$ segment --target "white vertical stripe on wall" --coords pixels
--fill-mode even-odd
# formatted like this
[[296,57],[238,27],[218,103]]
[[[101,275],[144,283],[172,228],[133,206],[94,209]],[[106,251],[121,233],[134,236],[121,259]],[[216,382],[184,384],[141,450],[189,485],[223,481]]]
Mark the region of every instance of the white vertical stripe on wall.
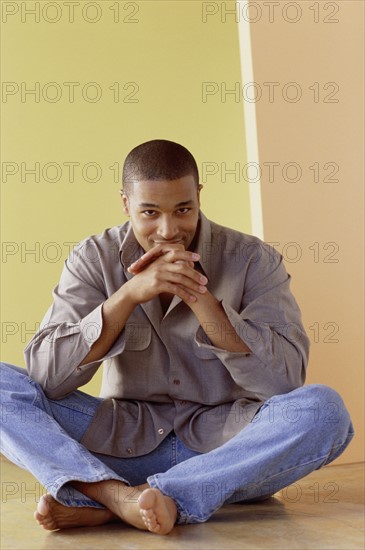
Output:
[[[252,163],[256,169],[246,171],[250,179],[250,174],[254,175],[254,180],[249,179],[249,189],[251,220],[251,230],[252,234],[264,240],[264,235],[261,194],[261,182],[259,177],[260,170],[258,148],[255,103],[246,100],[241,96],[244,112],[245,131],[247,154],[247,162]],[[242,87],[247,83],[254,82],[251,45],[250,24],[247,17],[248,11],[248,0],[240,0],[237,2],[238,18],[239,46],[240,50],[241,70]]]

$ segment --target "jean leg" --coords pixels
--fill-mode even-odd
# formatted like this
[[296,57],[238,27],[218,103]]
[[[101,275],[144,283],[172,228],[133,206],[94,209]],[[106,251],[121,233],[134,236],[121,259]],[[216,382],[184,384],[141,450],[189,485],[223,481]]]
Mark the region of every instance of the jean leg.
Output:
[[41,387],[27,375],[25,370],[1,362],[1,399],[2,423],[1,452],[17,465],[30,471],[47,489],[56,500],[68,506],[87,506],[103,508],[102,505],[90,499],[70,486],[68,482],[74,480],[85,482],[96,482],[111,479],[116,479],[128,484],[127,480],[117,474],[97,458],[78,442],[89,424],[101,400],[77,391],[63,400],[53,401],[47,399]]
[[113,471],[127,479],[132,486],[140,485],[146,483],[149,476],[159,473],[166,472],[180,462],[197,455],[201,454],[185,447],[172,430],[168,435],[155,449],[143,456],[127,458],[122,458],[103,455],[93,454],[110,467]]
[[353,437],[353,430],[350,418],[341,398],[334,390],[322,385],[309,385],[284,395],[275,396],[266,402],[250,424],[230,440],[220,447],[205,454],[193,457],[175,466],[168,471],[151,476],[147,481],[152,487],[156,487],[175,500],[178,510],[178,523],[196,523],[205,521],[226,502],[230,503],[257,498],[274,493],[334,460],[343,452]]
[[[47,399],[38,384],[28,377],[25,369],[7,364],[1,364],[0,374],[2,382],[2,418],[3,428],[2,453],[20,467],[29,471],[37,478],[59,502],[69,506],[90,506],[103,508],[103,506],[82,494],[67,483],[62,484],[66,473],[69,481],[74,479],[93,482],[100,480],[100,472],[108,479],[117,479],[133,486],[146,483],[148,476],[166,471],[180,461],[199,454],[185,447],[177,438],[174,432],[170,433],[156,449],[140,457],[122,458],[90,452],[81,445],[76,444],[81,440],[93,417],[102,399],[77,391],[60,400]],[[26,429],[28,438],[23,433]]]

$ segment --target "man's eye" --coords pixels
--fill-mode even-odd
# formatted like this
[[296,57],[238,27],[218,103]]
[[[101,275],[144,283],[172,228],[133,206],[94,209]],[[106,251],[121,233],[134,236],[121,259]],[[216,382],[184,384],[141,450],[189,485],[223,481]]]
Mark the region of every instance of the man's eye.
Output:
[[178,213],[181,214],[185,214],[189,212],[190,210],[190,208],[182,208],[178,210]]
[[144,214],[149,217],[154,216],[156,213],[156,211],[150,210],[145,210],[147,211],[143,211],[143,215]]

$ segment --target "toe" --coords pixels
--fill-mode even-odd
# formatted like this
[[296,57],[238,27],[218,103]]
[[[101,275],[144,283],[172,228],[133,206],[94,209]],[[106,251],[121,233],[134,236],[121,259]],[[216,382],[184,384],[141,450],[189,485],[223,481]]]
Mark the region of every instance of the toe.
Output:
[[49,512],[50,508],[47,500],[47,496],[45,495],[44,495],[40,498],[40,500],[37,506],[37,511],[39,516],[46,516]]
[[146,509],[142,511],[143,515],[146,519],[151,520],[155,518],[155,514],[153,510],[151,509]]
[[42,520],[43,518],[44,520],[44,517],[40,515],[36,510],[33,515],[35,520],[39,523],[37,524],[41,524]]

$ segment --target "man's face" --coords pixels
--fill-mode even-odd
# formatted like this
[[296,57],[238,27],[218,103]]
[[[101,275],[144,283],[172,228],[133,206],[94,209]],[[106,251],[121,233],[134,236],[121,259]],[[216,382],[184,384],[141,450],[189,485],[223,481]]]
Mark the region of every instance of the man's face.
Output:
[[141,246],[146,251],[161,243],[182,243],[187,251],[194,237],[197,228],[200,203],[199,198],[199,192],[193,176],[189,175],[175,180],[141,181],[130,183],[131,190],[127,196],[123,195],[124,210],[130,218],[135,237]]

